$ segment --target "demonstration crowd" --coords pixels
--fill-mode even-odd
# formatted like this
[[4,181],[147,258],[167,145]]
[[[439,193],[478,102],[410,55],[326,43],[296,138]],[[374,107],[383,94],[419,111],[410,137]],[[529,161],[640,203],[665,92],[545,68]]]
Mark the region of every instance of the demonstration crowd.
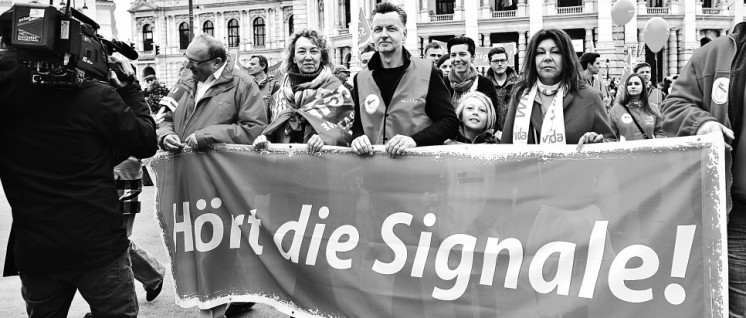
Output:
[[[400,156],[408,148],[448,144],[578,144],[638,140],[722,132],[732,147],[729,178],[732,182],[732,211],[728,226],[730,307],[733,318],[746,315],[746,250],[741,249],[746,240],[746,174],[740,162],[744,162],[743,110],[746,81],[746,56],[743,52],[746,36],[737,32],[717,39],[696,51],[666,96],[650,82],[650,65],[641,62],[625,80],[614,97],[597,76],[600,66],[600,55],[586,52],[578,59],[569,36],[560,29],[543,29],[533,35],[527,45],[525,59],[520,75],[508,65],[508,56],[503,48],[495,48],[487,54],[491,67],[483,77],[474,66],[475,42],[464,36],[451,39],[444,48],[432,43],[425,48],[424,58],[415,57],[402,46],[406,36],[407,15],[402,9],[386,1],[376,6],[372,16],[372,43],[361,50],[360,58],[363,68],[351,81],[346,67],[333,65],[327,40],[320,32],[308,29],[298,31],[288,40],[281,78],[276,79],[267,74],[267,59],[260,55],[252,56],[247,72],[230,59],[220,41],[206,34],[196,35],[184,54],[190,74],[181,78],[161,101],[162,109],[156,117],[158,147],[175,153],[186,147],[203,149],[217,143],[246,144],[262,149],[272,143],[303,143],[311,153],[319,151],[326,145],[349,147],[359,155],[372,155],[374,145],[384,145],[389,156]],[[129,253],[135,278],[145,286],[148,302],[159,295],[165,272],[164,267],[130,241]],[[138,159],[130,158],[114,169],[123,211],[140,209],[136,199],[141,187],[142,170]],[[92,306],[94,316],[133,317],[137,315],[136,296],[131,307],[132,290],[129,306]],[[253,303],[233,304],[200,311],[204,317],[235,316],[250,309]],[[23,275],[25,265],[19,263],[25,290],[29,279]],[[31,305],[35,300],[24,290],[24,299]],[[133,217],[126,218],[129,235]],[[0,154],[13,151],[3,145]],[[147,157],[147,151],[137,157]]]

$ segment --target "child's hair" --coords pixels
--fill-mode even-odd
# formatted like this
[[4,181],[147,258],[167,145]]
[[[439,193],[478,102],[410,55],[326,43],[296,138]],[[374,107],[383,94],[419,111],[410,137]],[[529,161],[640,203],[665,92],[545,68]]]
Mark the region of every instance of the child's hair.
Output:
[[490,99],[484,94],[475,90],[474,92],[468,92],[462,96],[460,100],[456,109],[456,113],[458,118],[461,123],[463,123],[463,118],[462,114],[465,107],[466,101],[470,99],[475,99],[485,106],[487,111],[487,122],[483,131],[494,129],[497,119],[495,110],[493,105]]

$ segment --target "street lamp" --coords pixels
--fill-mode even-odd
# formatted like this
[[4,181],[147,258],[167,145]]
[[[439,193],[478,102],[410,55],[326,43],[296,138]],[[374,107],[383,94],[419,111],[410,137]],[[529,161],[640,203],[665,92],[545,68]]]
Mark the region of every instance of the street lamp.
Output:
[[607,73],[607,81],[610,80],[609,73],[610,60],[608,59],[607,58],[605,62]]

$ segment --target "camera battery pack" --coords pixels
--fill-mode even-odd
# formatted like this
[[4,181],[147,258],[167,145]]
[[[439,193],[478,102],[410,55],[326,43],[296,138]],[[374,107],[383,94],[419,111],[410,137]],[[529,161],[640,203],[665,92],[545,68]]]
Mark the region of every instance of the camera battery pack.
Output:
[[54,7],[31,3],[16,3],[13,8],[12,25],[12,33],[11,44],[15,47],[20,48],[49,51],[54,51],[54,39],[58,37],[55,34],[57,17],[58,13]]

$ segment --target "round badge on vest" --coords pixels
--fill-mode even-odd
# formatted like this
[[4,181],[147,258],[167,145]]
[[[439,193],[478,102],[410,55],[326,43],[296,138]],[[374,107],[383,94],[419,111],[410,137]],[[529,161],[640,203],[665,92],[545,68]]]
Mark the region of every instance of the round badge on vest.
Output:
[[634,121],[633,120],[630,114],[623,114],[621,117],[622,122],[626,124],[630,124]]
[[374,114],[377,110],[380,104],[380,99],[377,95],[373,94],[371,94],[366,97],[364,102],[365,104],[365,109],[368,114]]
[[725,104],[728,100],[729,78],[723,77],[718,79],[713,83],[712,92],[712,101],[718,104]]

